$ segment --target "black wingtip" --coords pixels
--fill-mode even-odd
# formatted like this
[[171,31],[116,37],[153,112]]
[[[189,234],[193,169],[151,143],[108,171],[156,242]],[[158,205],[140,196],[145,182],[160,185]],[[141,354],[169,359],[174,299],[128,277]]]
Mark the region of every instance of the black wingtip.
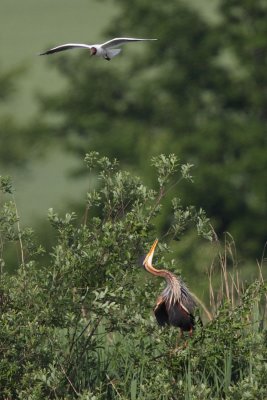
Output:
[[47,55],[51,54],[51,51],[49,50],[46,51],[41,53],[36,54],[40,56]]

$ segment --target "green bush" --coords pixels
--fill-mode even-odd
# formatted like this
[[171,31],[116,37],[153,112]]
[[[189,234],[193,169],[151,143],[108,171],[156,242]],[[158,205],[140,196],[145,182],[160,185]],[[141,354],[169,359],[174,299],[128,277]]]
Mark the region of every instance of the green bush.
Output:
[[[261,281],[254,282],[238,300],[237,306],[223,299],[212,320],[202,328],[197,328],[194,337],[186,342],[179,338],[176,328],[159,328],[151,314],[159,283],[156,279],[151,279],[139,266],[139,259],[155,239],[155,221],[162,212],[166,193],[170,193],[181,179],[191,180],[190,165],[180,165],[175,155],[154,157],[152,163],[157,170],[158,190],[153,190],[145,186],[139,178],[119,169],[118,163],[91,151],[85,159],[90,174],[95,174],[97,185],[88,192],[83,217],[70,213],[62,217],[50,209],[48,217],[57,237],[47,264],[42,261],[43,248],[35,243],[32,230],[21,228],[10,179],[1,177],[1,186],[3,195],[0,219],[0,256],[1,260],[0,307],[1,314],[0,333],[1,358],[0,363],[0,399],[132,399],[241,399],[266,399],[266,332],[264,328],[264,314],[266,287]],[[166,241],[181,237],[188,227],[195,226],[198,233],[210,239],[213,235],[204,212],[189,206],[183,207],[180,199],[172,199],[173,215],[166,233]],[[173,261],[167,262],[164,256],[170,252],[169,245],[161,238],[156,263],[172,270],[176,268]],[[18,266],[13,274],[7,273],[15,267],[6,265],[6,251],[11,248],[18,253]]]

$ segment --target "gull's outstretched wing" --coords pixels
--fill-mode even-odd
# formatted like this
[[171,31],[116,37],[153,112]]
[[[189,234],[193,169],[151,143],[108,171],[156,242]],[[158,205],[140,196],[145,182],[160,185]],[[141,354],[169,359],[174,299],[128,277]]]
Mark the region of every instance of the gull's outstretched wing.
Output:
[[90,49],[92,46],[86,44],[70,43],[69,44],[65,44],[57,46],[39,54],[40,55],[46,55],[50,54],[67,50],[75,48],[85,48]]
[[158,39],[151,39],[133,38],[115,38],[113,39],[108,41],[102,44],[101,47],[105,49],[114,47],[127,43],[131,42],[146,41],[153,41]]

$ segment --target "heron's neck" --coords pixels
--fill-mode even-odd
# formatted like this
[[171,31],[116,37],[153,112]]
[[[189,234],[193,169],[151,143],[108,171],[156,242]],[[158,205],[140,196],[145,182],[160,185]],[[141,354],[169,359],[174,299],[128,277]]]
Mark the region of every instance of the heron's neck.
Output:
[[159,270],[155,269],[152,265],[145,265],[145,269],[152,274],[156,276],[160,276],[164,278],[166,280],[167,284],[166,288],[162,291],[162,296],[164,300],[167,304],[167,306],[171,306],[173,304],[177,301],[179,302],[181,297],[181,293],[180,284],[178,278],[172,273],[168,271],[163,269]]
[[147,271],[155,276],[159,276],[165,278],[165,279],[168,283],[172,281],[174,276],[175,275],[166,270],[162,269],[156,269],[151,265],[145,265],[145,268]]

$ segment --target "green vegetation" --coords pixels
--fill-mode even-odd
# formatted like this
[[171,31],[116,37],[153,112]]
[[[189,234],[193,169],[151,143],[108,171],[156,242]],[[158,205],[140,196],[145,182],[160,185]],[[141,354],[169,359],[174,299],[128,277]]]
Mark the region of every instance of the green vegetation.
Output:
[[[156,0],[152,2],[120,0],[98,2],[90,11],[93,2],[78,1],[73,9],[70,0],[66,0],[63,19],[62,2],[49,0],[42,4],[42,20],[32,17],[40,5],[31,0],[18,6],[17,15],[24,25],[19,38],[16,17],[10,30],[11,3],[5,0],[0,5],[6,16],[0,26],[10,31],[8,43],[9,55],[5,55],[0,71],[0,190],[0,400],[85,399],[162,400],[267,399],[267,346],[266,311],[267,294],[265,264],[267,205],[266,98],[267,72],[267,5],[261,0],[217,0],[212,9],[207,1],[205,10],[193,1]],[[198,301],[198,312],[205,326],[198,326],[192,338],[181,339],[175,327],[159,328],[151,312],[154,302],[164,283],[148,275],[139,264],[139,259],[157,237],[159,241],[154,264],[182,274]],[[83,51],[58,54],[50,58],[35,58],[35,65],[30,65],[33,55],[47,46],[62,42],[120,36],[157,37],[157,42],[125,46],[122,56],[109,62],[91,57]],[[21,212],[20,201],[28,188],[23,179],[30,181],[37,176],[38,182],[28,202],[28,212]],[[49,208],[48,218],[33,219],[38,206]],[[50,165],[42,175],[39,169],[40,155]],[[34,102],[26,99],[33,87],[39,92]],[[60,177],[64,170],[73,177],[73,185]],[[56,198],[61,187],[67,188],[57,207]],[[17,38],[24,42],[17,53],[13,45]],[[23,65],[16,65],[16,57],[24,53]],[[7,174],[15,175],[17,193]],[[37,40],[36,31],[44,33],[45,42]],[[99,33],[108,20],[106,35]],[[34,229],[24,226],[29,218]],[[86,153],[85,164],[79,163]]]
[[[174,155],[156,157],[152,162],[157,171],[158,189],[153,190],[145,186],[140,179],[120,169],[117,162],[92,152],[87,154],[85,160],[91,174],[98,174],[98,187],[88,192],[83,215],[67,214],[63,218],[51,209],[49,219],[57,238],[47,263],[39,257],[46,251],[35,242],[32,230],[21,228],[9,178],[1,178],[1,187],[4,198],[0,216],[1,248],[1,315],[0,336],[1,350],[0,373],[1,399],[145,399],[265,399],[267,392],[266,376],[267,358],[265,315],[267,289],[262,280],[256,281],[243,291],[236,277],[231,277],[227,270],[227,259],[219,252],[218,259],[223,276],[222,283],[225,292],[218,301],[211,288],[213,302],[210,311],[200,303],[200,311],[206,323],[204,328],[198,327],[192,340],[179,339],[177,329],[169,328],[160,329],[150,314],[160,282],[150,278],[138,264],[138,258],[155,238],[155,219],[162,211],[162,203],[166,193],[173,190],[173,182],[183,179],[191,179],[188,165],[179,165]],[[160,241],[156,264],[173,270],[177,268],[173,260],[167,261],[165,257],[170,251],[166,239],[182,235],[188,225],[194,224],[199,234],[209,239],[216,240],[204,212],[191,207],[181,208],[178,199],[173,199],[172,223],[164,240]],[[6,273],[5,257],[6,249],[10,246],[19,253],[18,270],[12,277]]]

